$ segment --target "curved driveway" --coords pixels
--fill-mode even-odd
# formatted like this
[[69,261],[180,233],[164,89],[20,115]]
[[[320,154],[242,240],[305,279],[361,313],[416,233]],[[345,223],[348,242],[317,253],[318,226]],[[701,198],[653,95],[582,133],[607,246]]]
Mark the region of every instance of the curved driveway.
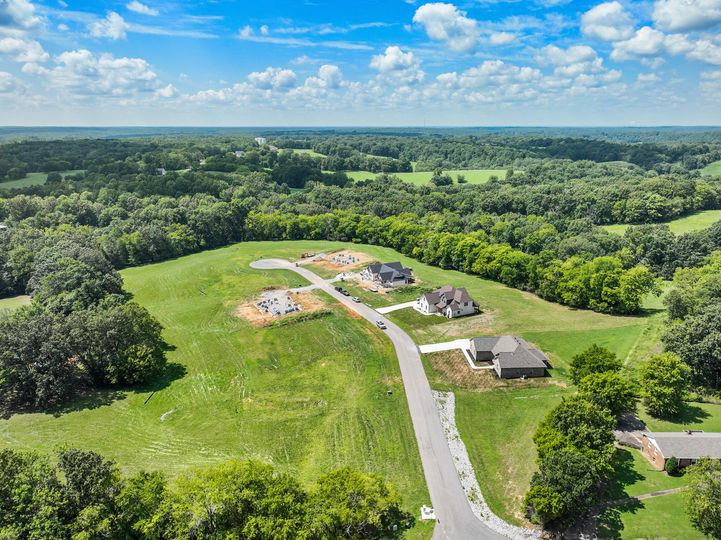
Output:
[[[437,409],[421,361],[419,350],[409,335],[396,325],[384,319],[387,326],[386,333],[394,345],[397,355],[426,481],[437,518],[433,539],[465,540],[470,539],[498,540],[505,537],[492,530],[475,516],[460,483],[453,459],[444,434]],[[265,259],[251,263],[252,269],[282,269],[294,271],[331,296],[372,323],[382,318],[375,310],[363,304],[354,302],[348,297],[342,295],[321,277],[309,270],[281,259]]]

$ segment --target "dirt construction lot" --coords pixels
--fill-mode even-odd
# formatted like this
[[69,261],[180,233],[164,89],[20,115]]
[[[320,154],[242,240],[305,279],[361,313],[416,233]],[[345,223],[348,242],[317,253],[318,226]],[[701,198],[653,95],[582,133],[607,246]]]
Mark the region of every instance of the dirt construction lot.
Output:
[[[267,325],[274,321],[280,320],[284,318],[296,316],[301,313],[311,313],[320,310],[326,306],[325,302],[312,292],[293,293],[289,291],[267,291],[261,296],[244,303],[238,305],[234,312],[235,315],[248,321],[255,326],[259,327]],[[275,316],[271,313],[260,308],[257,304],[263,300],[268,298],[270,293],[271,296],[286,296],[295,303],[299,304],[301,309],[292,313]]]
[[365,253],[348,250],[343,250],[326,254],[313,260],[313,264],[326,269],[339,272],[353,271],[372,262],[374,259]]

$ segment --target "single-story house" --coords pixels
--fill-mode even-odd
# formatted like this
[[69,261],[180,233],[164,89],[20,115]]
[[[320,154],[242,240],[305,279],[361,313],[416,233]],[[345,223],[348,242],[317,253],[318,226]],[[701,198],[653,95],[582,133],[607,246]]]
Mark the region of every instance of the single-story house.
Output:
[[519,337],[508,335],[503,336],[477,337],[470,340],[470,352],[473,359],[478,362],[489,361],[493,363],[493,368],[499,378],[520,378],[541,377],[545,376],[549,361],[545,354],[529,345],[526,341]]
[[435,291],[430,292],[423,295],[416,300],[416,308],[423,313],[428,314],[438,314],[448,318],[452,318],[459,317],[476,313],[478,305],[469,295],[465,288],[457,288],[447,285]]
[[257,137],[253,140],[260,146],[266,145],[267,139],[263,137]]
[[644,433],[642,437],[642,453],[657,469],[661,470],[665,469],[666,462],[670,457],[674,457],[678,460],[679,468],[694,464],[699,458],[706,457],[721,460],[721,433],[715,433],[692,430],[678,432],[666,432]]
[[235,157],[240,158],[245,156],[245,151],[239,150],[235,150],[234,153]]
[[392,262],[390,263],[380,263],[371,265],[362,270],[360,275],[363,280],[371,281],[379,284],[384,287],[394,287],[400,285],[412,283],[414,280],[411,268],[404,268],[400,262]]
[[161,168],[156,168],[156,175],[158,176],[162,176],[166,175],[167,171],[165,168],[159,167]]

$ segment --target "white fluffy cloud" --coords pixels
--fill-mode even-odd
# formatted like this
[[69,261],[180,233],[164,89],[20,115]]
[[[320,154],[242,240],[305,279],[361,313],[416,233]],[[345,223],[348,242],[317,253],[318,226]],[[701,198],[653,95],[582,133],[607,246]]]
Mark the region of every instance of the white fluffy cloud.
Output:
[[648,26],[644,26],[635,32],[632,38],[614,43],[613,51],[610,56],[615,60],[629,60],[647,56],[653,56],[662,52],[664,48],[665,36],[662,32]]
[[581,28],[583,33],[588,36],[597,38],[606,41],[618,41],[631,38],[634,32],[632,17],[619,1],[613,1],[600,4],[583,14],[581,18]]
[[33,27],[39,24],[41,20],[35,13],[35,8],[32,3],[26,0],[0,0],[0,31],[11,32],[24,31]]
[[125,97],[134,95],[141,92],[150,92],[157,88],[157,76],[152,70],[150,66],[144,59],[123,57],[117,58],[109,54],[102,54],[98,56],[87,50],[82,49],[71,51],[66,51],[55,58],[56,67],[47,72],[50,82],[54,88],[63,88],[71,91],[71,95],[83,96],[88,95],[99,95],[111,97]]
[[114,40],[122,39],[126,38],[129,26],[123,18],[122,16],[115,12],[109,12],[105,19],[93,22],[89,26],[89,31],[93,37],[106,38]]
[[595,50],[589,46],[583,45],[577,45],[569,47],[565,50],[554,45],[548,45],[541,50],[541,54],[537,56],[537,60],[542,63],[549,63],[558,66],[567,65],[582,62],[587,62],[596,59],[597,55]]
[[378,71],[380,75],[394,78],[405,83],[411,83],[422,82],[424,78],[424,73],[420,68],[419,62],[412,52],[403,52],[399,46],[388,46],[383,54],[374,55],[369,65]]
[[166,99],[174,97],[178,94],[177,89],[171,84],[166,85],[166,86],[159,88],[153,93],[156,98],[166,98]]
[[657,26],[664,30],[675,32],[684,32],[709,28],[721,22],[721,0],[656,0],[654,4],[653,19]]
[[339,67],[336,65],[327,64],[320,66],[317,77],[311,77],[306,80],[306,86],[313,86],[328,89],[337,89],[343,84],[343,74]]
[[296,79],[296,74],[291,70],[272,67],[268,67],[264,71],[258,72],[253,72],[248,75],[248,79],[251,84],[258,88],[267,90],[274,89],[280,89],[289,88],[295,85]]
[[11,73],[5,72],[0,71],[0,94],[3,94],[13,92],[17,87],[17,80]]
[[472,52],[478,44],[480,34],[477,25],[477,21],[469,17],[452,4],[444,3],[429,3],[419,7],[413,18],[413,22],[423,26],[428,36],[434,40],[444,42],[452,50],[458,52]]
[[24,39],[15,37],[0,38],[0,54],[8,54],[14,61],[26,63],[44,62],[49,59],[49,55],[37,41]]
[[157,9],[152,8],[136,0],[134,0],[125,5],[127,9],[136,13],[151,16],[158,16],[159,13]]

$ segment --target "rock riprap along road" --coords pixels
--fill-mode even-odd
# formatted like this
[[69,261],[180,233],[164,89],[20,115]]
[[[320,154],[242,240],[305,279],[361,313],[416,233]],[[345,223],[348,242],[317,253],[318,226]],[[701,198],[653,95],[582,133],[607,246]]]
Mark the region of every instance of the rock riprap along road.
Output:
[[[447,444],[431,389],[423,368],[418,348],[409,335],[396,325],[384,319],[387,326],[386,333],[395,347],[427,485],[437,518],[433,538],[459,540],[471,539],[498,540],[506,537],[492,530],[475,516],[470,506],[458,476],[450,449]],[[251,263],[252,269],[273,270],[281,269],[294,271],[350,309],[374,324],[383,316],[364,304],[357,303],[339,293],[325,280],[306,268],[281,259],[263,259]]]

